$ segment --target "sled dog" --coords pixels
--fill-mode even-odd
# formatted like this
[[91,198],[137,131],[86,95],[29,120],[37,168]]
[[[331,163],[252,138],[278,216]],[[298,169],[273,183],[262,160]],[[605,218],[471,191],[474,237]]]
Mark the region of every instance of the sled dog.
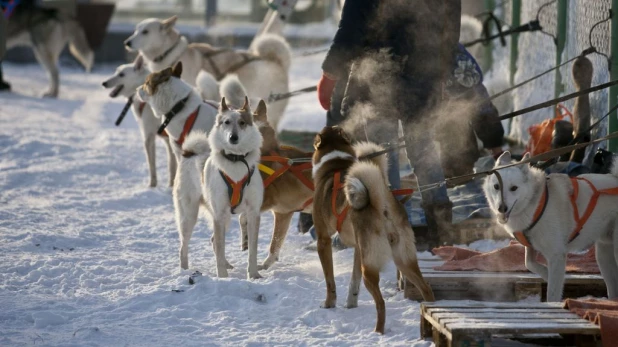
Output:
[[18,46],[26,46],[31,47],[38,62],[46,70],[49,80],[48,90],[44,92],[43,97],[57,97],[59,92],[59,80],[58,59],[63,49],[68,43],[70,52],[84,67],[89,73],[94,63],[94,54],[90,47],[83,29],[76,19],[55,9],[24,5],[23,9],[19,6],[8,21],[7,34],[7,48]]
[[144,143],[144,147],[149,170],[149,186],[153,187],[157,186],[157,179],[155,153],[155,140],[157,136],[162,139],[166,146],[168,158],[168,168],[169,186],[173,186],[177,166],[176,159],[171,146],[167,132],[157,135],[157,131],[161,123],[160,119],[155,116],[151,108],[145,102],[141,101],[134,95],[137,88],[143,84],[150,73],[148,69],[143,63],[143,58],[139,55],[136,60],[131,64],[120,65],[116,70],[113,76],[102,83],[103,87],[108,89],[112,89],[109,96],[113,98],[120,96],[126,97],[131,104],[131,109],[134,116],[140,129]]
[[[262,137],[258,128],[254,121],[247,96],[243,106],[239,109],[228,107],[224,96],[220,104],[214,127],[208,135],[203,132],[196,132],[189,137],[183,148],[185,157],[210,153],[203,169],[201,190],[205,205],[206,214],[213,231],[213,246],[216,259],[218,277],[228,277],[228,268],[233,268],[225,258],[225,234],[228,228],[233,214],[242,214],[246,228],[248,239],[248,261],[247,276],[251,279],[261,278],[257,265],[257,247],[261,208],[264,190],[262,179],[257,168],[260,157],[260,149],[262,145]],[[265,102],[261,101],[258,107],[259,112],[266,112]],[[180,236],[187,239],[191,237],[190,233]]]
[[[575,177],[569,177],[564,174],[551,174],[547,176],[542,170],[524,164],[497,170],[502,180],[502,186],[495,174],[488,177],[483,188],[491,209],[508,232],[525,246],[525,264],[528,269],[542,277],[548,283],[547,301],[560,301],[562,297],[567,253],[575,251],[584,250],[594,244],[597,262],[607,287],[609,298],[618,298],[618,167],[614,167],[610,174],[587,174]],[[495,169],[511,163],[511,154],[506,152],[496,162]],[[547,259],[547,267],[536,260],[538,251]],[[527,153],[522,160],[529,158]]]
[[387,177],[387,161],[384,155],[368,160],[356,160],[361,156],[382,150],[381,146],[363,141],[352,146],[348,136],[340,127],[325,127],[314,139],[313,176],[315,184],[313,215],[317,237],[317,247],[326,282],[327,295],[322,307],[327,308],[335,307],[336,301],[336,288],[334,280],[332,257],[331,236],[338,232],[343,243],[355,247],[353,271],[346,304],[347,308],[357,307],[361,273],[367,289],[374,299],[377,312],[376,332],[384,334],[385,316],[385,304],[379,288],[379,273],[384,264],[390,259],[394,260],[397,267],[420,292],[425,300],[434,301],[433,291],[423,278],[417,261],[414,235],[402,205],[390,192]]
[[[251,96],[267,100],[271,93],[283,93],[288,92],[288,75],[291,58],[290,48],[285,40],[278,36],[270,34],[260,36],[251,51],[239,51],[229,48],[216,48],[204,43],[195,43],[189,44],[187,38],[182,36],[174,26],[177,20],[176,15],[164,20],[152,18],[144,20],[137,25],[135,31],[125,42],[127,49],[138,52],[144,57],[150,71],[159,71],[172,65],[177,61],[181,61],[184,67],[182,79],[191,85],[196,86],[196,77],[200,70],[205,70],[215,77],[218,82],[228,74],[233,73],[237,74],[239,79]],[[276,128],[287,104],[287,99],[268,104],[268,115],[270,123]]]

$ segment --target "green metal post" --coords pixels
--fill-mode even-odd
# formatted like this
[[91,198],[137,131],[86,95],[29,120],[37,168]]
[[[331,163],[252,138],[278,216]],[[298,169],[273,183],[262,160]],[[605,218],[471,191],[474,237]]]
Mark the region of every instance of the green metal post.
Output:
[[[610,74],[610,78],[612,81],[618,79],[618,20],[616,12],[614,12],[611,22],[611,53]],[[609,108],[618,103],[618,86],[612,86],[609,90]],[[615,111],[609,118],[609,133],[618,131],[618,115]],[[608,149],[613,152],[618,152],[618,141],[614,139],[613,140],[609,140]],[[612,9],[618,9],[618,0],[612,0]]]
[[[511,41],[510,64],[510,84],[513,85],[514,83],[514,77],[517,69],[518,47],[518,41],[519,35],[520,34],[516,33],[511,36]],[[513,28],[517,27],[521,25],[521,0],[512,0],[512,9],[511,14],[512,16],[511,21],[511,25]],[[612,1],[618,1],[614,0]]]
[[[556,62],[556,66],[561,64],[562,55],[566,44],[567,36],[568,2],[568,0],[558,0],[557,5],[557,16],[557,39]],[[564,90],[564,86],[562,83],[562,76],[558,68],[555,75],[555,92],[554,97],[558,97]]]
[[[490,41],[485,47],[484,52],[484,56],[485,66],[483,66],[484,72],[486,72],[490,70],[493,64],[493,43]],[[485,11],[491,11],[495,10],[495,0],[484,0],[484,3]]]

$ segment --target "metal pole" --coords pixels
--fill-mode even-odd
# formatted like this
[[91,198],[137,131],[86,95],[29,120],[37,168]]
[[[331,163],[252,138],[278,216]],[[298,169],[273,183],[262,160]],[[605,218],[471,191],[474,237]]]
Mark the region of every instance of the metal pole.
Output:
[[[485,46],[484,57],[485,65],[487,66],[483,66],[484,72],[486,72],[490,70],[493,64],[493,46],[492,42],[489,42],[489,44]],[[484,0],[485,11],[493,11],[495,8],[495,0]]]
[[[612,81],[618,79],[618,20],[616,12],[618,9],[618,0],[612,0],[612,7],[613,11],[611,23],[611,49],[610,78]],[[614,86],[609,88],[609,108],[618,103],[618,86]],[[609,118],[609,133],[618,131],[618,114],[615,110]],[[608,141],[608,149],[612,152],[618,152],[618,141],[614,139]]]
[[[566,43],[568,33],[567,32],[568,6],[568,0],[558,0],[557,5],[557,38],[556,63],[556,67],[562,63],[562,56]],[[556,69],[554,91],[555,89],[554,97],[558,97],[564,90],[564,86],[562,83],[562,76],[559,69]]]
[[[511,41],[510,64],[510,84],[513,85],[514,83],[514,77],[517,69],[518,47],[518,43],[519,33],[514,33],[516,34],[511,35]],[[511,27],[519,27],[521,24],[521,0],[512,0],[512,9],[511,13],[512,17],[511,22]]]

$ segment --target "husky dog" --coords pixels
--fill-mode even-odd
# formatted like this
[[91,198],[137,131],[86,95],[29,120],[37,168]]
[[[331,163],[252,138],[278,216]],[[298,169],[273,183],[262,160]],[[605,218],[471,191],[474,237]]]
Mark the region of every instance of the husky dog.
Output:
[[7,48],[18,46],[27,46],[32,47],[37,61],[45,68],[50,82],[48,90],[42,95],[46,97],[58,97],[59,83],[58,58],[68,42],[71,54],[83,65],[87,72],[91,70],[94,60],[94,54],[88,43],[82,26],[74,18],[55,9],[49,9],[33,6],[21,9],[19,5],[8,22],[7,34]]
[[[182,79],[191,85],[196,86],[196,77],[201,69],[212,74],[219,81],[228,74],[235,73],[250,95],[258,98],[267,99],[271,93],[283,93],[288,92],[288,73],[291,60],[290,48],[285,40],[279,36],[266,34],[257,39],[251,51],[243,52],[225,48],[215,48],[207,44],[199,43],[189,44],[186,38],[179,33],[174,26],[178,17],[174,16],[164,20],[152,18],[144,20],[137,25],[135,31],[125,42],[126,49],[139,51],[144,57],[147,64],[151,71],[159,71],[179,61],[183,63],[184,68]],[[275,128],[282,116],[288,100],[282,100],[270,104],[268,112],[269,121]]]
[[[618,298],[618,167],[614,167],[610,174],[587,174],[571,178],[564,174],[552,174],[548,176],[541,170],[523,164],[498,170],[502,182],[502,186],[495,174],[490,176],[484,184],[484,191],[491,209],[508,232],[525,246],[525,265],[531,271],[539,275],[548,282],[547,301],[560,301],[562,297],[567,253],[575,251],[584,250],[594,244],[599,267],[606,284],[609,298]],[[511,155],[506,151],[497,161],[495,168],[511,164]],[[537,262],[537,251],[547,259],[547,267]],[[522,160],[528,159],[530,154],[526,154]]]
[[177,165],[176,158],[174,154],[166,132],[157,135],[157,131],[161,123],[160,119],[155,116],[151,108],[144,102],[139,100],[134,96],[136,88],[143,84],[150,72],[144,65],[142,56],[138,56],[136,60],[131,64],[125,64],[118,67],[113,76],[102,83],[103,87],[108,88],[113,88],[110,93],[110,97],[114,98],[121,95],[129,99],[133,114],[139,126],[144,142],[144,147],[148,164],[150,176],[149,187],[157,187],[157,179],[155,155],[155,140],[157,136],[161,138],[165,143],[168,156],[168,168],[169,186],[173,186]]
[[[257,168],[260,157],[260,148],[262,144],[262,137],[254,121],[247,96],[243,106],[239,109],[229,108],[223,96],[218,112],[215,125],[208,136],[204,133],[194,133],[183,147],[185,156],[201,155],[210,149],[210,154],[203,169],[202,184],[202,194],[204,198],[208,218],[213,230],[213,245],[216,258],[218,277],[227,277],[230,266],[225,257],[225,233],[228,228],[232,214],[242,213],[246,226],[249,250],[247,276],[252,279],[261,278],[257,265],[257,248],[260,213],[264,190],[262,179]],[[262,100],[258,108],[258,112],[265,112],[265,105]],[[191,236],[190,231],[183,236],[188,240]]]
[[377,311],[377,319],[375,331],[383,334],[385,322],[385,305],[379,287],[379,273],[384,264],[390,259],[394,259],[396,266],[421,293],[425,300],[433,302],[434,296],[430,286],[423,279],[417,260],[414,235],[402,204],[390,193],[387,175],[387,161],[384,155],[371,160],[356,160],[358,158],[384,149],[376,144],[362,142],[352,146],[348,136],[340,127],[325,127],[316,137],[314,142],[313,173],[315,188],[313,215],[317,237],[317,247],[326,282],[327,295],[322,307],[327,308],[335,307],[336,301],[336,288],[334,280],[331,243],[331,236],[338,232],[343,243],[350,246],[355,246],[353,271],[347,301],[347,308],[357,307],[361,273],[366,287],[374,299]]

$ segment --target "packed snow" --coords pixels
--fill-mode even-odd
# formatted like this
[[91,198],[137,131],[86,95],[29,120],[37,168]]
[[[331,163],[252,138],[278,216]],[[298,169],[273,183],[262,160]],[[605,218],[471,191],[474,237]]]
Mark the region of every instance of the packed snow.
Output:
[[[211,234],[202,216],[190,244],[190,270],[180,271],[177,238],[170,187],[147,188],[147,166],[136,121],[128,116],[120,127],[113,126],[125,100],[111,99],[99,84],[113,72],[113,65],[97,66],[90,75],[75,67],[64,65],[61,70],[61,91],[57,100],[38,97],[48,84],[44,72],[38,65],[21,65],[4,63],[5,78],[13,85],[13,93],[0,93],[0,317],[0,345],[86,346],[195,345],[317,345],[362,346],[384,345],[431,346],[431,342],[419,339],[419,304],[406,299],[397,291],[394,266],[388,266],[382,274],[381,288],[385,297],[387,314],[385,336],[373,333],[376,316],[374,301],[362,287],[358,308],[344,309],[352,262],[352,249],[338,251],[333,255],[339,302],[336,309],[321,309],[319,305],[325,297],[325,285],[317,252],[305,248],[311,241],[310,236],[298,234],[294,218],[279,262],[262,274],[265,279],[246,281],[247,253],[240,250],[238,222],[234,220],[226,239],[227,257],[235,267],[225,279],[216,278],[215,260],[210,243]],[[283,128],[320,130],[326,118],[313,93],[291,99]],[[321,56],[295,58],[291,80],[291,90],[312,85],[319,79]],[[263,214],[259,239],[259,260],[266,258],[272,229],[272,216]],[[158,182],[167,182],[164,146],[160,142],[157,151]],[[188,282],[189,276],[197,269],[204,274],[192,286]]]

